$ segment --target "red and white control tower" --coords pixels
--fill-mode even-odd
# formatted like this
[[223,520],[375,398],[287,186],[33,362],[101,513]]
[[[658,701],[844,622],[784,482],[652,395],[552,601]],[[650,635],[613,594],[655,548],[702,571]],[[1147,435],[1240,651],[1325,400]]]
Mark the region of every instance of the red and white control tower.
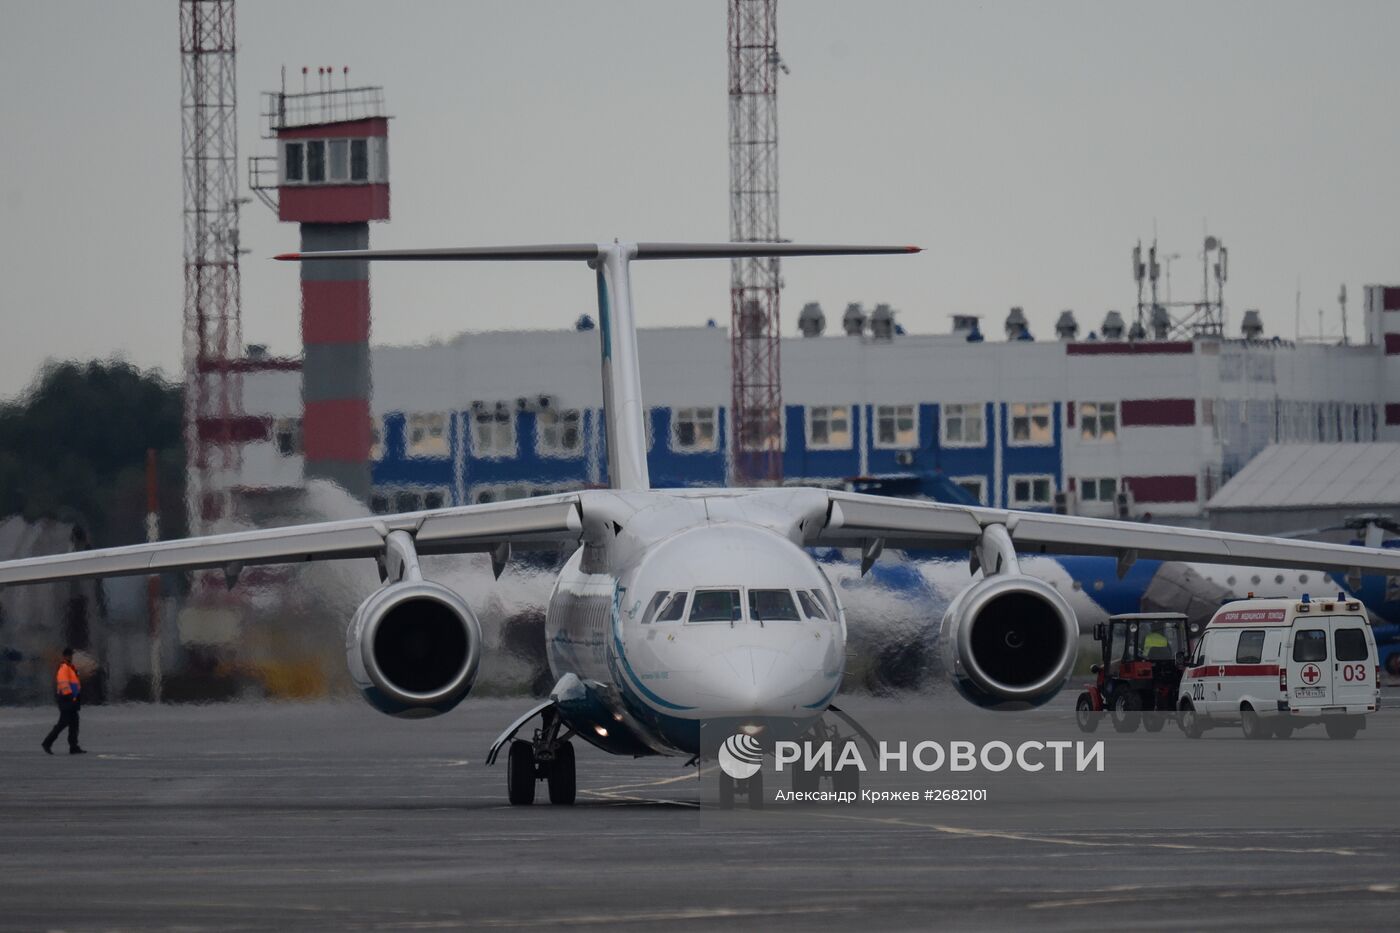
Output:
[[[301,252],[369,248],[369,222],[389,220],[388,119],[382,103],[382,87],[348,87],[348,68],[336,75],[333,69],[320,68],[316,88],[290,94],[285,90],[265,94],[265,137],[276,140],[277,155],[257,157],[250,164],[250,187],[286,221],[299,223]],[[369,354],[370,302],[367,262],[350,260],[301,264],[301,324],[304,352],[302,371],[303,421],[301,435],[306,477],[330,479],[363,501],[369,499],[371,431],[370,401],[371,378]],[[345,86],[334,87],[337,76]]]

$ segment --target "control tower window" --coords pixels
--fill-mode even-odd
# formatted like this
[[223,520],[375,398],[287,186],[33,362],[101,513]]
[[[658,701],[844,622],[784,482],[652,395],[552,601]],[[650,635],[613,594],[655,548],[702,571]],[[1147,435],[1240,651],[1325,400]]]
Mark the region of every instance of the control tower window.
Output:
[[284,170],[285,180],[289,182],[300,182],[304,180],[304,147],[302,143],[296,142],[289,142],[285,144],[284,162],[285,166]]
[[352,181],[366,181],[368,177],[368,140],[362,139],[350,139],[350,177]]
[[323,183],[326,179],[326,142],[322,140],[309,140],[307,144],[307,181],[311,183]]
[[329,139],[327,143],[327,148],[329,167],[328,175],[331,181],[345,181],[349,179],[349,139]]

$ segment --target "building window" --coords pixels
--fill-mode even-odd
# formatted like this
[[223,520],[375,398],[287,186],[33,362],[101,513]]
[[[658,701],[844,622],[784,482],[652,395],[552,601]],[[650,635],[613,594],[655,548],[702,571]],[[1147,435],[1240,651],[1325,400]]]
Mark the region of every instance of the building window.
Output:
[[324,140],[309,140],[307,144],[307,181],[311,183],[323,183],[326,179],[325,173],[326,163],[325,151],[326,145]]
[[302,420],[298,418],[281,418],[274,421],[273,439],[279,453],[283,456],[297,456],[303,454],[302,427]]
[[1049,506],[1053,503],[1054,489],[1054,477],[1049,475],[1010,475],[1008,481],[1010,508],[1040,508]]
[[784,412],[780,409],[768,408],[759,409],[755,408],[750,419],[746,424],[736,426],[743,434],[737,439],[742,450],[749,451],[784,450],[785,422]]
[[514,455],[516,446],[515,419],[513,411],[499,406],[496,410],[480,410],[475,412],[473,418],[473,451],[479,457],[504,457]]
[[676,409],[672,421],[672,449],[681,452],[694,452],[715,450],[717,446],[716,411],[715,407],[692,407]]
[[448,455],[447,420],[446,415],[439,413],[423,413],[409,415],[406,433],[406,452],[409,457],[442,457]]
[[361,138],[350,140],[350,177],[352,181],[366,181],[368,177],[368,140]]
[[970,495],[979,505],[987,505],[986,492],[986,481],[984,476],[961,476],[949,478],[952,482]]
[[1081,428],[1081,437],[1085,440],[1111,442],[1116,440],[1118,425],[1118,404],[1114,402],[1084,402],[1079,405]]
[[577,410],[563,410],[546,409],[538,413],[536,420],[536,441],[537,451],[541,456],[562,457],[574,457],[580,455],[582,451],[581,413]]
[[329,168],[328,176],[331,181],[346,181],[349,177],[349,141],[345,139],[329,139],[327,143],[327,148]]
[[876,407],[875,424],[876,428],[875,447],[880,448],[912,448],[917,446],[918,425],[917,416],[917,406],[910,404],[880,405]]
[[284,147],[284,177],[287,182],[301,182],[304,178],[304,145],[299,142],[287,142]]
[[376,514],[387,514],[390,510],[390,506],[388,497],[381,493],[373,493],[370,497],[370,507],[372,512]]
[[428,509],[439,509],[443,508],[445,501],[445,496],[443,492],[434,490],[424,493],[423,498],[423,508]]
[[985,407],[982,403],[942,404],[941,409],[942,419],[941,423],[942,445],[952,447],[980,447],[985,445]]
[[1009,442],[1011,446],[1047,446],[1053,444],[1052,407],[1051,403],[1013,403],[1009,406],[1010,422],[1010,437]]
[[371,441],[369,455],[370,459],[374,461],[382,460],[384,455],[383,438],[383,429],[382,424],[378,418],[371,418]]
[[807,411],[807,447],[811,449],[850,450],[852,440],[850,406],[808,406]]
[[1084,502],[1096,502],[1113,503],[1117,494],[1118,482],[1116,478],[1081,478],[1079,482],[1080,488],[1080,499]]

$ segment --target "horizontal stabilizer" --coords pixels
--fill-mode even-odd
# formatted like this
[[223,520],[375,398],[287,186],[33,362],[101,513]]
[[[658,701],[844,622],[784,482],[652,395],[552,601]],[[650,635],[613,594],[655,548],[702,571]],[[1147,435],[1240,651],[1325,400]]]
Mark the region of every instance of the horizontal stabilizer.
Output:
[[[614,244],[574,243],[567,244],[418,249],[364,250],[339,250],[279,254],[275,259],[291,261],[320,260],[489,261],[594,261]],[[754,242],[750,243],[649,243],[623,244],[634,251],[628,258],[640,260],[671,259],[820,256],[902,254],[921,252],[920,247],[911,246],[815,244]]]

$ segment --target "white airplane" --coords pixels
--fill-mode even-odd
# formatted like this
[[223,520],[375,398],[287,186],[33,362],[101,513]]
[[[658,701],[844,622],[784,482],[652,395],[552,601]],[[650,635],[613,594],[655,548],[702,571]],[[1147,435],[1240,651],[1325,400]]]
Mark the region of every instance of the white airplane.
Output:
[[[807,547],[858,548],[864,574],[887,548],[968,549],[974,579],[949,605],[941,621],[939,651],[955,685],[973,704],[1013,708],[1042,704],[1065,686],[1074,665],[1079,632],[1074,609],[1054,586],[1022,572],[1017,552],[1113,555],[1124,570],[1138,558],[1400,574],[1400,552],[1058,515],[899,500],[813,488],[651,489],[629,269],[633,260],[906,253],[918,248],[750,243],[611,243],[400,251],[344,251],[280,256],[299,261],[418,260],[565,260],[585,262],[596,271],[610,488],[515,501],[355,519],[89,551],[0,563],[0,585],[199,568],[223,568],[231,583],[246,565],[332,559],[374,559],[385,585],[358,607],[346,632],[351,675],[369,703],[392,716],[421,717],[446,713],[470,692],[481,660],[481,628],[461,595],[422,577],[418,557],[426,554],[489,552],[498,578],[515,548],[575,547],[558,576],[547,611],[548,659],[557,682],[549,699],[526,711],[490,748],[488,763],[508,744],[508,799],[530,804],[542,779],[556,804],[575,800],[574,735],[612,754],[700,755],[701,722],[717,727],[711,735],[799,733],[814,726],[841,688],[848,619],[831,583]],[[539,716],[533,739],[512,741],[519,730]]]

